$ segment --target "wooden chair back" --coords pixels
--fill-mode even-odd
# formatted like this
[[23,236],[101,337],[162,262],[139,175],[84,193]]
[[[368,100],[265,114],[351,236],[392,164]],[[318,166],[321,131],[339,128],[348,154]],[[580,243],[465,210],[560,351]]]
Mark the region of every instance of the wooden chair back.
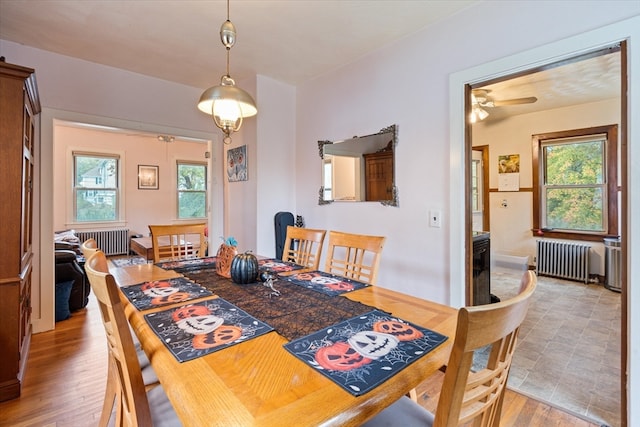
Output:
[[[518,332],[527,312],[531,297],[537,285],[537,278],[533,270],[524,273],[522,291],[511,299],[496,303],[470,307],[464,307],[459,310],[455,340],[445,374],[442,390],[435,415],[434,426],[443,427],[451,427],[465,424],[472,421],[474,426],[490,426],[495,427],[499,425],[505,389],[513,355],[516,347]],[[471,371],[475,351],[491,345],[486,368],[475,371]]]
[[81,244],[81,251],[86,261],[93,253],[94,253],[99,250],[96,240],[92,238],[90,238],[86,240]]
[[129,426],[152,426],[151,414],[141,371],[135,347],[123,306],[120,299],[120,292],[113,276],[108,271],[106,255],[101,251],[97,251],[85,262],[85,270],[99,306],[107,339],[110,366],[117,374],[110,372],[110,379],[118,381],[117,393],[118,403],[118,411],[116,425]]
[[360,235],[334,231],[330,231],[327,256],[325,266],[325,271],[334,274],[349,278],[373,285],[376,283],[380,257],[386,238],[381,236]]
[[289,261],[310,268],[308,269],[318,270],[326,231],[322,230],[304,228],[291,226],[287,226],[286,236],[284,246],[282,258],[283,261]]
[[205,235],[206,223],[198,224],[168,225],[148,225],[152,236],[152,242],[154,257],[154,262],[166,260],[175,260],[204,257],[207,249],[207,241]]

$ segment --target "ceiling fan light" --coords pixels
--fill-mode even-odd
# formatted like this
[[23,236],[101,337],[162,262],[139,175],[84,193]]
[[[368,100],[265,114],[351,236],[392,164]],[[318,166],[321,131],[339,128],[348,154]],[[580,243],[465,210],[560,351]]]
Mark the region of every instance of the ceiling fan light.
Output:
[[469,119],[471,123],[476,123],[477,121],[481,121],[485,119],[489,116],[488,112],[477,105],[474,105],[472,108]]

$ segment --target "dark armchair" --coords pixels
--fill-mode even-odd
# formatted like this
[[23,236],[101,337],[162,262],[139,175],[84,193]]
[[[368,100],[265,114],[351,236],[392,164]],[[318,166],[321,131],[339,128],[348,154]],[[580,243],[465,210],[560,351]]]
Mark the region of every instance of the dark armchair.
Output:
[[63,242],[56,242],[55,247],[55,281],[56,285],[63,283],[74,282],[72,283],[68,302],[70,311],[78,310],[84,307],[88,304],[88,298],[90,291],[90,286],[86,277],[82,264],[84,264],[84,259],[79,253],[79,246]]

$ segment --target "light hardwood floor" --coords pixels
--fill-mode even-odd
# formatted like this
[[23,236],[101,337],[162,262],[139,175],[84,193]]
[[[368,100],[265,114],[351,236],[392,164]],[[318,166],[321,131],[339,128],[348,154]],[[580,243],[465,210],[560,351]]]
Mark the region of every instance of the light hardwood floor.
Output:
[[[21,398],[0,403],[0,426],[23,427],[37,427],[96,426],[99,418],[103,399],[107,366],[107,355],[100,315],[95,299],[92,294],[87,308],[73,313],[70,319],[57,323],[54,331],[37,334],[33,337]],[[508,391],[505,401],[501,426],[547,426],[554,425],[584,427],[597,426],[560,410],[512,391]],[[436,407],[441,378],[435,376],[422,384],[418,389],[420,401],[426,408],[432,410]]]

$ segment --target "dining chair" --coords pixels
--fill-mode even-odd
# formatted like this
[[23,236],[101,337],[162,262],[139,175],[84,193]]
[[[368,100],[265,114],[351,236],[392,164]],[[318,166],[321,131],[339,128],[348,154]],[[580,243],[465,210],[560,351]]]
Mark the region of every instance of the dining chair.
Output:
[[335,231],[329,231],[329,236],[328,251],[325,266],[325,271],[329,273],[335,274],[373,285],[376,283],[380,257],[386,238],[381,236],[376,236],[353,234]]
[[318,270],[326,231],[292,226],[287,226],[282,259],[284,261],[289,261],[309,268],[313,270]]
[[175,260],[204,257],[207,249],[207,242],[205,234],[206,224],[202,223],[199,224],[165,225],[148,225],[152,236],[152,242],[154,258],[154,262],[158,262],[164,260]]
[[[114,404],[120,404],[120,389],[117,376],[117,371],[113,360],[109,352],[107,379],[103,409],[99,426],[107,425],[113,410]],[[145,386],[150,386],[156,384],[160,384],[158,378],[141,346],[135,335],[131,334],[139,364],[142,372],[143,380]],[[93,262],[93,266],[94,270],[104,273],[109,273],[108,264],[107,259],[97,246],[97,244],[94,239],[88,239],[82,246],[82,251],[86,261],[97,252],[101,254]]]
[[92,238],[90,238],[86,240],[81,244],[81,251],[86,261],[93,253],[94,253],[99,249],[96,240]]
[[[520,327],[526,315],[531,297],[537,285],[537,277],[533,271],[526,271],[523,277],[521,292],[513,298],[498,303],[459,308],[456,333],[446,370],[435,415],[428,411],[408,397],[403,397],[362,425],[368,427],[399,426],[421,426],[454,427],[471,422],[474,427],[499,427],[504,393]],[[486,367],[472,369],[475,350],[490,346]]]
[[128,322],[120,298],[120,290],[113,277],[108,271],[107,259],[103,252],[98,250],[85,262],[85,269],[100,309],[108,345],[109,363],[105,400],[99,426],[108,426],[112,414],[114,399],[116,403],[115,426],[180,426],[181,424],[161,386],[157,381],[149,385],[145,385],[146,378],[142,369]]

